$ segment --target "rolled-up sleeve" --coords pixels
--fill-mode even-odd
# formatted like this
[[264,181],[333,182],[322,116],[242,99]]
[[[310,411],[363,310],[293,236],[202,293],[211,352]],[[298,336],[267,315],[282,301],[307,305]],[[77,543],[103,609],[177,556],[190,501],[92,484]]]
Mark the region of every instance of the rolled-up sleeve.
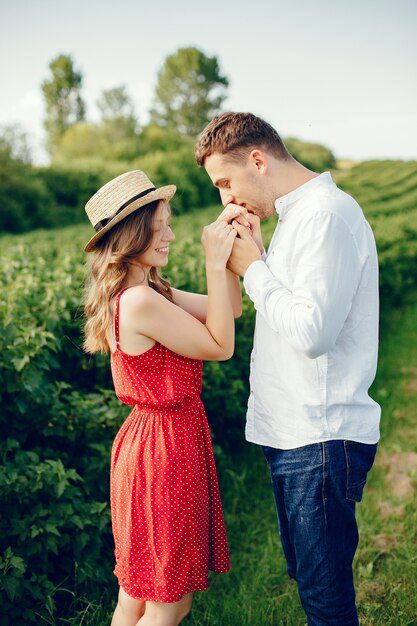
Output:
[[360,258],[353,234],[342,218],[332,213],[318,212],[300,223],[297,233],[296,245],[293,252],[291,270],[294,277],[293,288],[290,292],[271,271],[264,261],[256,261],[250,265],[244,276],[244,286],[257,311],[263,316],[270,328],[279,333],[295,348],[310,358],[315,358],[329,351],[334,345],[352,306],[353,297],[358,287],[364,260]]

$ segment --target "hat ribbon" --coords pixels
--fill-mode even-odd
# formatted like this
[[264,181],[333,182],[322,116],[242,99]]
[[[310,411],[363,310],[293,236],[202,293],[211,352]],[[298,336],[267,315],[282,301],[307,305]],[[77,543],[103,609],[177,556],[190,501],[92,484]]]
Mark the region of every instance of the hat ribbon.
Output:
[[112,217],[106,218],[99,222],[94,226],[95,231],[98,232],[103,228],[123,210],[133,202],[138,199],[156,190],[155,186],[148,189],[131,198],[120,207]]

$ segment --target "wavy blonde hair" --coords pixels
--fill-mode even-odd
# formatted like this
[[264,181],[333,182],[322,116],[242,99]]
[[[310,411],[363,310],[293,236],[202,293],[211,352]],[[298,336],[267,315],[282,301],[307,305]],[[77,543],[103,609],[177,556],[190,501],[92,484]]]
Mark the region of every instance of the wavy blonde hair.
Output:
[[[154,234],[154,221],[155,211],[160,201],[155,201],[137,210],[116,225],[101,238],[87,260],[86,273],[87,273],[84,300],[84,309],[87,320],[84,327],[84,350],[88,353],[108,353],[110,348],[107,336],[107,332],[113,319],[112,303],[118,294],[125,286],[130,263],[149,248]],[[151,268],[148,277],[150,286],[169,300],[173,300],[171,287],[169,282],[161,276],[157,268]]]

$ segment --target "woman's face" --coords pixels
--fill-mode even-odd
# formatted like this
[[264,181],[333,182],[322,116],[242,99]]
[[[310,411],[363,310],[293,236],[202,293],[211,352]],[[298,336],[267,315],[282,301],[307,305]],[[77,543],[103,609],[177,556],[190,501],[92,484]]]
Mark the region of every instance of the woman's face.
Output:
[[147,250],[140,255],[137,260],[144,268],[159,267],[163,267],[168,263],[169,249],[169,245],[175,238],[174,234],[170,226],[171,216],[171,212],[168,203],[164,201],[160,201],[155,211],[153,223],[153,236],[150,245]]

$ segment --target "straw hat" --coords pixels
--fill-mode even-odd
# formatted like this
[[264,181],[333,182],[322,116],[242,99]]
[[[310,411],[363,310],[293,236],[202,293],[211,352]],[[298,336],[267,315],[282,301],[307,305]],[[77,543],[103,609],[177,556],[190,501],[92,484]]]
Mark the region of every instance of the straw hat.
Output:
[[107,232],[118,223],[136,210],[154,201],[159,200],[169,201],[176,192],[176,186],[172,185],[156,188],[146,175],[141,170],[134,170],[123,174],[113,179],[103,186],[90,198],[85,206],[86,212],[96,232],[84,248],[85,253],[93,250],[98,240]]

